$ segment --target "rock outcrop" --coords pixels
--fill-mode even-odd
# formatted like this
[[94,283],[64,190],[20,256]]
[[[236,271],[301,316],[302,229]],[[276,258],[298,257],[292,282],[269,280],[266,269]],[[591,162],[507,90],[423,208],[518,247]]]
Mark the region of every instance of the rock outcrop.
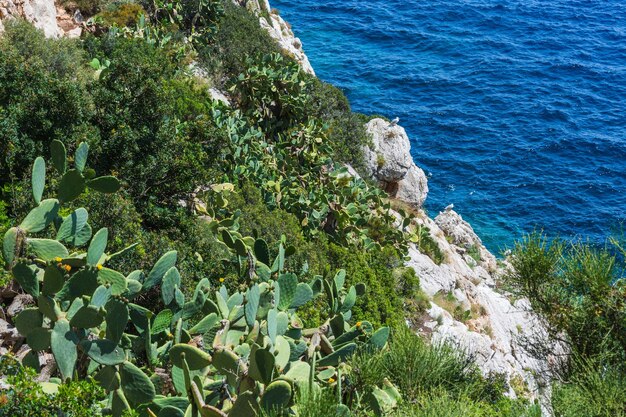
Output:
[[42,30],[47,37],[58,37],[62,35],[62,31],[57,24],[57,11],[54,0],[0,0],[0,33],[4,28],[2,21],[13,18],[22,18],[31,23],[36,27]]
[[527,300],[513,300],[497,288],[497,283],[506,271],[507,263],[496,259],[485,247],[469,223],[449,206],[433,220],[420,208],[426,198],[428,190],[426,177],[421,169],[414,164],[410,151],[410,142],[404,128],[381,119],[372,119],[365,126],[372,139],[372,146],[365,149],[366,175],[380,183],[393,197],[417,208],[417,225],[428,229],[430,236],[443,254],[444,261],[437,263],[415,245],[411,244],[406,265],[416,271],[422,290],[431,298],[431,306],[422,317],[407,317],[407,323],[435,343],[450,343],[472,356],[485,374],[503,374],[509,383],[511,396],[523,395],[539,399],[546,414],[550,416],[550,376],[560,354],[564,353],[564,347],[557,345],[549,346],[555,355],[547,359],[536,357],[529,349],[528,341],[545,341],[547,333],[542,319],[533,313]]
[[304,71],[312,75],[316,75],[303,49],[301,40],[295,36],[289,24],[279,15],[277,10],[271,8],[268,0],[233,0],[235,3],[245,7],[254,13],[258,16],[260,24],[287,54],[294,58],[301,66]]
[[73,14],[68,13],[66,9],[52,0],[0,0],[0,34],[4,29],[4,22],[17,18],[21,18],[32,24],[43,32],[46,37],[53,38],[64,36],[72,38],[81,36],[83,28],[81,24],[83,20],[79,10],[75,10]]
[[425,174],[414,162],[410,152],[411,145],[405,129],[398,125],[393,125],[383,119],[377,118],[367,122],[366,129],[372,140],[372,148],[368,147],[364,148],[364,154],[366,174],[380,183],[382,188],[386,190],[391,196],[417,207],[421,207],[428,193],[427,179]]

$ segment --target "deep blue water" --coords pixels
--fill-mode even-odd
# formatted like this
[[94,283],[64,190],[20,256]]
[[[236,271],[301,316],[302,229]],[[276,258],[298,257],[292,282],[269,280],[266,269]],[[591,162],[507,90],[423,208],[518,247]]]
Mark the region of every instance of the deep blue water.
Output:
[[563,237],[581,236],[599,241],[615,231],[626,214],[626,2],[617,0],[488,1],[374,0],[274,0],[270,3],[291,23],[319,77],[344,89],[355,111],[400,118],[411,139],[414,159],[429,175],[430,192],[425,206],[433,216],[449,203],[472,224],[489,248],[497,251],[537,227]]

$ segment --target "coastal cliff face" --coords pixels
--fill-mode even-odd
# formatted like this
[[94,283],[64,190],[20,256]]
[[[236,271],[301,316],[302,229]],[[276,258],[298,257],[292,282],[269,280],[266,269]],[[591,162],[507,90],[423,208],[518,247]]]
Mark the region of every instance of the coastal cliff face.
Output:
[[529,342],[543,341],[548,337],[543,320],[532,311],[527,300],[515,300],[498,286],[501,276],[507,272],[508,263],[499,260],[487,250],[470,225],[450,207],[431,219],[422,208],[428,192],[426,175],[414,162],[410,153],[410,142],[403,128],[381,119],[373,119],[365,125],[372,138],[373,147],[366,151],[366,173],[389,191],[391,196],[413,207],[421,225],[427,227],[430,235],[443,253],[444,261],[439,264],[418,249],[414,243],[410,245],[406,266],[412,268],[420,279],[420,287],[430,298],[431,306],[423,317],[407,317],[407,323],[414,329],[435,343],[449,343],[470,354],[485,374],[505,374],[511,389],[509,393],[513,397],[521,395],[540,400],[545,412],[549,414],[550,383],[549,376],[563,351],[563,346],[548,346],[554,355],[547,360],[537,359],[528,348]]

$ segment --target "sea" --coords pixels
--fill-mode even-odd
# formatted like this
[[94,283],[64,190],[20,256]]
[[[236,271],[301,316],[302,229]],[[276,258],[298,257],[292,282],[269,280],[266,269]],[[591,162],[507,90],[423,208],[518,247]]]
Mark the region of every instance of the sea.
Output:
[[271,4],[291,23],[319,78],[340,87],[349,98],[354,111],[399,119],[411,139],[413,159],[428,174],[430,191],[424,207],[433,217],[450,203],[472,225],[488,248],[499,254],[530,231],[541,230],[553,237],[588,240],[601,245],[609,235],[619,234],[626,215],[626,2],[622,0],[465,1],[461,0],[271,0]]

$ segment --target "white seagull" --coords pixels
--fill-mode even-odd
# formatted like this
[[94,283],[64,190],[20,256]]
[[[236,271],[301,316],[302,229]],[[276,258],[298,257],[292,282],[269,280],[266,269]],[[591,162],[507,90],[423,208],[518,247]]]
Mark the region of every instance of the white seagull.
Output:
[[454,204],[451,204],[445,207],[445,211],[447,212],[451,211],[454,207]]
[[400,119],[398,118],[400,117],[397,117],[393,119],[390,123],[388,127],[396,126]]

